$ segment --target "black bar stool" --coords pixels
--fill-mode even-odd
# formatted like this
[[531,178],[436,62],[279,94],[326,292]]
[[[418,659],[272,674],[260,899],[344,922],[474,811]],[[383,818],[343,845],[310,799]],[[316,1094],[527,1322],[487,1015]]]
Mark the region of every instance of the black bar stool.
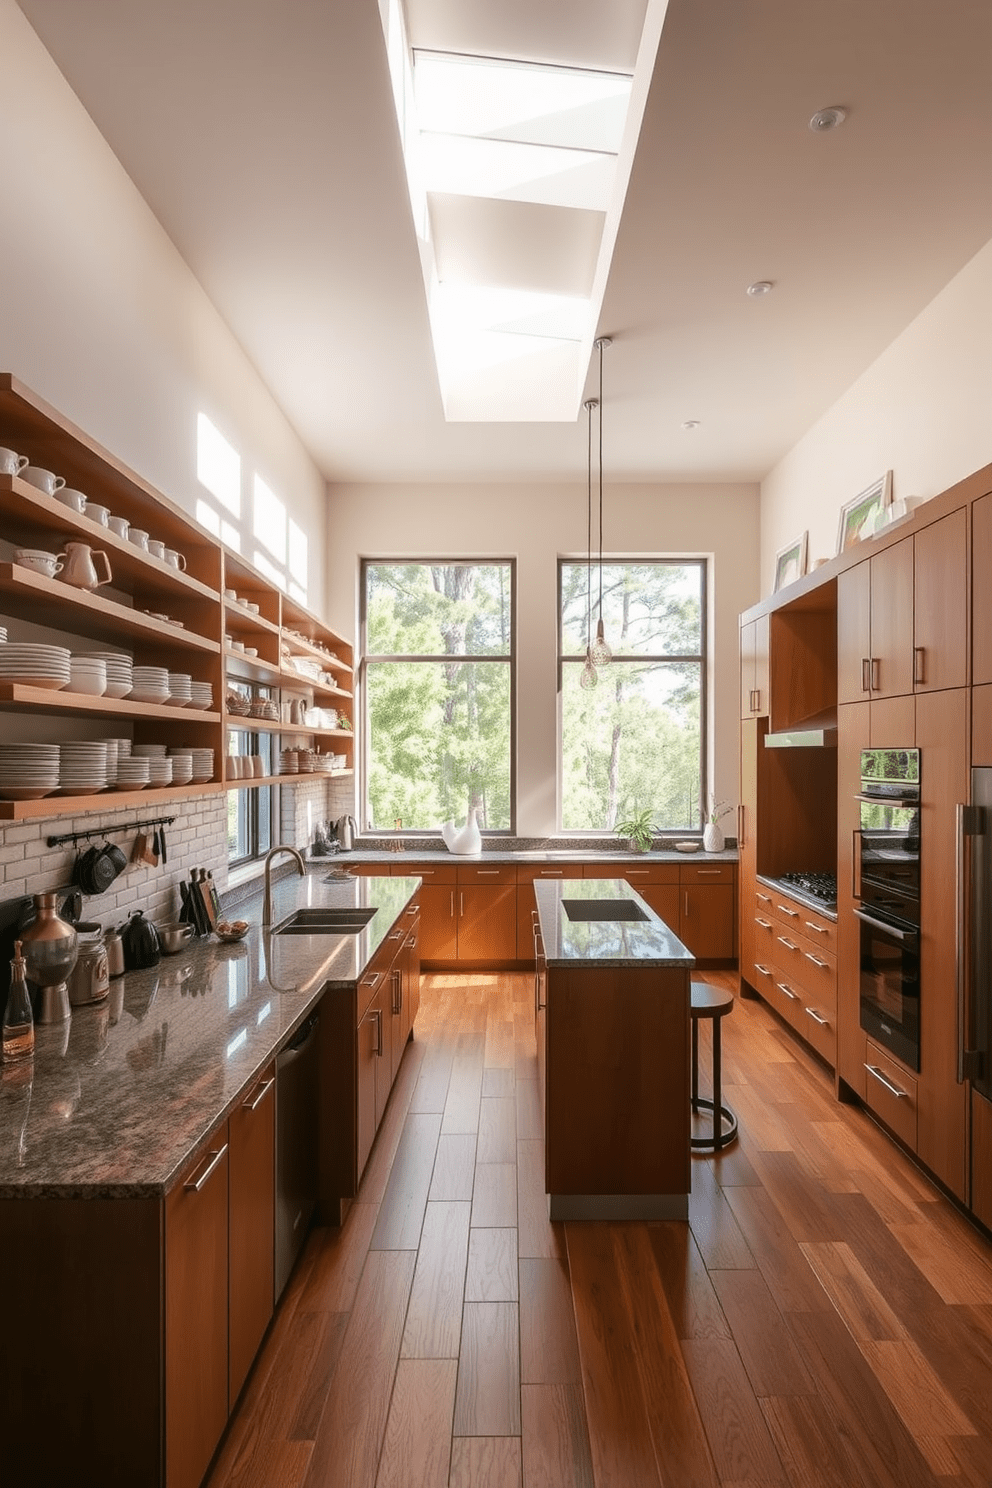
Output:
[[[713,1111],[713,1128],[711,1137],[691,1137],[691,1145],[694,1150],[719,1151],[736,1138],[738,1126],[737,1118],[730,1108],[722,1103],[721,1078],[721,1021],[734,1007],[734,995],[707,983],[692,981],[691,986],[691,1043],[692,1061],[691,1084],[691,1108],[693,1112]],[[701,1019],[712,1019],[712,1041],[713,1063],[712,1071],[713,1099],[701,1097],[698,1090],[698,1026]]]

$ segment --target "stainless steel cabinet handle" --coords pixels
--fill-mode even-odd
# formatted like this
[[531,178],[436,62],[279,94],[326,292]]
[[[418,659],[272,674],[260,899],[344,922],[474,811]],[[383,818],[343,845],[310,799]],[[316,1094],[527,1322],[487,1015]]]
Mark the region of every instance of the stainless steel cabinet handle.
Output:
[[909,1093],[901,1089],[889,1080],[881,1070],[874,1066],[866,1063],[864,1066],[867,1072],[873,1076],[887,1090],[898,1099],[909,1099]]
[[791,918],[800,918],[799,912],[792,910],[781,904],[777,904],[776,908],[782,913]]
[[866,657],[862,659],[862,682],[861,686],[863,692],[869,692],[871,687],[870,672],[870,659]]
[[393,941],[402,938],[404,931],[400,929],[393,932],[387,937],[387,941]]
[[459,913],[459,917],[464,917],[464,893],[462,892],[459,896],[460,904]]
[[760,892],[756,892],[756,897],[758,901],[769,905],[772,903],[771,896],[769,896]]
[[381,971],[366,976],[362,980],[362,986],[371,984],[374,991],[377,985],[383,974]]
[[751,689],[749,695],[749,710],[753,713],[760,711],[760,702],[761,694],[760,689]]
[[391,1011],[393,1015],[399,1015],[402,1008],[401,973],[394,969],[391,973],[392,990],[391,1003]]
[[698,868],[696,871],[697,876],[721,876],[723,870],[720,868],[714,868],[706,869]]
[[805,958],[811,961],[811,963],[820,969],[829,969],[829,964],[821,960],[811,953],[805,953]]
[[775,938],[789,950],[794,952],[799,950],[798,946],[787,938],[780,935]]
[[199,1193],[203,1188],[224,1157],[228,1150],[228,1145],[226,1141],[219,1150],[209,1155],[209,1159],[206,1166],[198,1178],[189,1180],[184,1183],[184,1190]]
[[417,943],[417,936],[414,932],[404,944],[404,949],[412,949],[416,947]]
[[539,870],[539,876],[548,877],[563,877],[563,870]]
[[824,1017],[811,1007],[807,1007],[805,1010],[810,1017],[820,1026],[829,1026],[829,1020]]
[[901,942],[917,939],[918,931],[904,931],[886,923],[880,921],[867,914],[862,910],[855,908],[854,915],[873,928]]
[[967,1079],[981,1078],[985,1059],[979,1049],[969,1047],[973,1032],[967,972],[967,949],[970,932],[968,917],[970,898],[970,876],[966,871],[966,837],[981,834],[984,829],[984,809],[957,803],[956,808],[955,916],[956,929],[955,978],[957,1030],[957,1081],[960,1085]]
[[771,972],[767,967],[759,963],[755,963],[755,968],[762,976],[771,977]]
[[689,907],[689,895],[687,890],[684,896],[684,913],[686,917],[689,917],[690,912]]
[[913,647],[914,664],[913,671],[913,680],[915,685],[924,684],[926,680],[925,675],[925,647]]
[[738,848],[745,846],[746,842],[744,829],[745,819],[744,813],[745,809],[743,803],[737,805],[737,830]]
[[501,871],[498,867],[493,869],[476,869],[477,876],[498,876]]
[[450,917],[454,918],[454,892],[452,889],[450,897]]
[[826,936],[829,933],[826,928],[819,925],[813,922],[805,921],[805,927],[818,934]]
[[650,870],[644,869],[629,868],[625,871],[625,875],[628,879],[635,876],[647,876]]
[[758,916],[755,916],[755,923],[760,927],[766,930],[770,930],[772,928],[771,923]]
[[852,833],[851,886],[851,894],[854,899],[861,899],[860,845],[859,840],[861,836],[861,829],[854,829]]
[[373,1052],[376,1057],[381,1057],[383,1053],[383,1043],[382,1012],[378,1009],[374,1009],[371,1015],[376,1021],[376,1046]]
[[870,664],[870,674],[871,690],[874,692],[880,690],[880,659],[873,657]]
[[275,1084],[275,1079],[271,1077],[262,1082],[256,1087],[257,1093],[254,1097],[250,1096],[242,1103],[242,1108],[250,1113],[255,1111]]
[[800,996],[783,982],[777,982],[776,984],[781,991],[791,1000],[800,1001]]

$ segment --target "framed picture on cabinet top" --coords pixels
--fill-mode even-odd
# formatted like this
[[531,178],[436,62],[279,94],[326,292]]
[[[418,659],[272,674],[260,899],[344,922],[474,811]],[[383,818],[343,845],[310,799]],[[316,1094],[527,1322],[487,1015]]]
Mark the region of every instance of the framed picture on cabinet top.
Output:
[[776,557],[774,592],[780,590],[807,573],[808,555],[808,530],[777,552]]
[[887,471],[884,475],[841,508],[838,528],[837,553],[842,553],[861,541],[871,537],[880,528],[885,510],[890,504],[892,492],[892,471]]

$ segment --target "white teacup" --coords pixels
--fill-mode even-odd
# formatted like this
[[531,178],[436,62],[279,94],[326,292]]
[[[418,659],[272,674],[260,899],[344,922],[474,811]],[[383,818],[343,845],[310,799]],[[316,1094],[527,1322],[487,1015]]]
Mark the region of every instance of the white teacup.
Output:
[[180,571],[186,571],[187,564],[184,555],[173,549],[166,548],[164,556],[166,563]]
[[86,494],[80,491],[63,485],[53,493],[61,503],[80,514],[84,513],[87,509],[88,504]]
[[87,501],[85,509],[85,514],[91,520],[104,527],[108,526],[110,514],[109,509],[104,506],[95,504]]
[[128,531],[128,541],[140,549],[148,552],[148,546],[149,534],[145,531],[132,527]]
[[53,578],[62,571],[63,565],[56,554],[42,550],[22,549],[15,549],[14,560],[17,565],[43,575],[49,578]]
[[21,455],[11,449],[4,447],[0,447],[0,473],[10,475],[18,475],[29,465],[29,457]]
[[237,595],[235,590],[231,588],[226,588],[223,592],[224,599],[233,602],[237,602]]
[[21,470],[21,478],[47,494],[52,495],[61,490],[67,485],[64,478],[47,469],[28,464]]
[[159,559],[164,559],[165,553],[165,545],[163,541],[149,538],[147,545],[147,550],[149,554]]
[[227,774],[228,778],[233,780],[242,778],[242,761],[240,756],[229,756],[227,762]]
[[129,535],[129,522],[125,517],[110,515],[107,520],[107,525],[109,529],[122,539],[127,539]]

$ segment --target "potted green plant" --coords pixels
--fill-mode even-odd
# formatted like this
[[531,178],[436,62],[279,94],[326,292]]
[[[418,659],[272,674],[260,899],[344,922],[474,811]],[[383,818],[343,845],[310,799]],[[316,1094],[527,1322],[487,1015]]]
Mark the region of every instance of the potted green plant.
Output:
[[627,839],[632,851],[647,852],[651,848],[653,836],[656,829],[651,819],[652,813],[650,808],[630,816],[616,825],[614,830],[619,837]]

